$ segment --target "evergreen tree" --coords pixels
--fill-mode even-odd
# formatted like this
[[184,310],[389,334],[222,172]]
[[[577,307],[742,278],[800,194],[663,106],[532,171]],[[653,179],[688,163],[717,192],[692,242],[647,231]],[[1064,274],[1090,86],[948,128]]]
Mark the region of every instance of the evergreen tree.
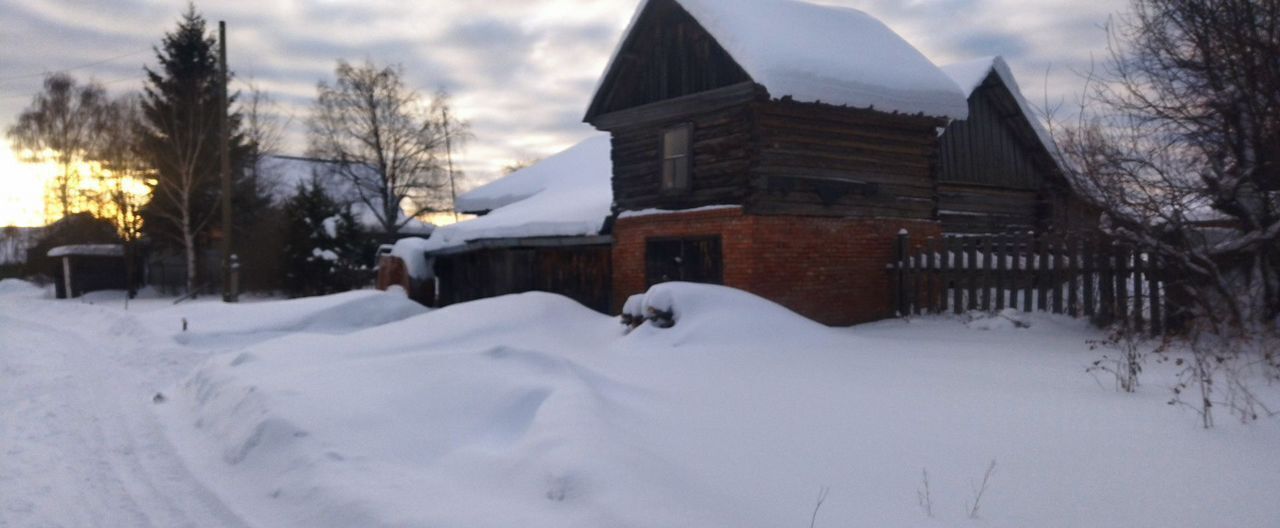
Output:
[[[188,292],[197,288],[197,256],[202,244],[207,242],[209,228],[219,209],[220,190],[219,121],[222,110],[220,104],[220,81],[215,39],[206,29],[206,21],[191,4],[174,31],[166,35],[156,53],[160,66],[157,70],[146,68],[147,82],[143,99],[143,119],[140,146],[141,154],[156,171],[157,184],[151,201],[143,211],[144,231],[160,244],[182,249],[186,258]],[[239,113],[229,115],[230,145],[233,173],[239,181],[248,147],[241,131]]]
[[368,238],[354,218],[349,207],[335,202],[317,181],[302,184],[284,206],[287,228],[283,269],[285,290],[291,297],[331,294],[350,290],[361,286],[368,278],[367,256],[373,254]]

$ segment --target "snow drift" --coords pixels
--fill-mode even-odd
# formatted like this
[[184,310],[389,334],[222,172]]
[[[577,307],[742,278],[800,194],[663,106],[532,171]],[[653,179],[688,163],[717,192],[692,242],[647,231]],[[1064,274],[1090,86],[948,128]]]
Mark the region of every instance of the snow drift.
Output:
[[[970,329],[956,319],[914,319],[843,329],[824,328],[764,299],[719,286],[674,283],[657,286],[634,302],[674,313],[675,325],[665,329],[646,324],[629,332],[617,321],[554,294],[528,293],[461,304],[341,335],[301,334],[260,342],[204,363],[159,409],[190,464],[246,516],[268,526],[410,526],[527,527],[794,526],[808,522],[819,486],[831,488],[816,525],[925,526],[966,524],[970,485],[994,459],[1000,463],[981,510],[985,526],[1268,526],[1280,513],[1271,491],[1280,486],[1280,458],[1273,453],[1280,427],[1274,422],[1201,434],[1195,420],[1166,405],[1162,388],[1125,398],[1098,386],[1082,369],[1094,357],[1084,341],[1097,336],[1079,321],[1023,314],[1029,328]],[[366,308],[341,297],[295,307],[335,306],[331,321],[356,316]],[[936,519],[928,519],[915,503],[923,469],[928,469]],[[253,325],[257,314],[242,310],[219,325]]]

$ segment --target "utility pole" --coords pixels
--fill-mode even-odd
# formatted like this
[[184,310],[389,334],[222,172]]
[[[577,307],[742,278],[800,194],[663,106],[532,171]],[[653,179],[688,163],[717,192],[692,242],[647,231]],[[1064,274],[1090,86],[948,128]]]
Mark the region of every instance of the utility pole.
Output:
[[233,261],[232,248],[232,198],[231,173],[229,149],[229,101],[228,88],[229,78],[226,55],[226,21],[219,21],[219,75],[220,79],[219,140],[222,192],[222,281],[224,302],[236,302],[238,293],[235,289],[232,265]]
[[459,221],[459,217],[456,205],[456,201],[457,195],[451,153],[451,145],[452,133],[450,128],[451,124],[448,112],[448,104],[441,106],[442,123],[445,135],[447,168],[452,200],[451,205],[455,222]]

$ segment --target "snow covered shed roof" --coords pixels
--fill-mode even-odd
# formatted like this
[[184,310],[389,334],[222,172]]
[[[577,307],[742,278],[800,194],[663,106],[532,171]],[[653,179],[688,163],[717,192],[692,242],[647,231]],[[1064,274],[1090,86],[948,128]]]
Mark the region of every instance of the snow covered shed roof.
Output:
[[[611,166],[609,162],[609,136],[597,135],[525,168],[516,171],[458,196],[457,207],[460,212],[471,214],[486,213],[526,199],[553,187],[559,187],[559,180],[589,173],[593,183],[603,167],[603,176],[607,181],[611,174]],[[601,156],[606,164],[601,166]]]
[[599,82],[587,118],[588,122],[600,108],[600,97],[615,68],[622,67],[619,58],[631,42],[638,23],[649,8],[659,2],[674,2],[704,28],[754,82],[764,87],[775,100],[784,98],[883,111],[962,119],[968,115],[966,98],[953,81],[925,56],[879,20],[859,10],[787,0],[642,0]]
[[1006,61],[1000,56],[981,58],[942,66],[941,70],[949,76],[965,91],[966,97],[970,96],[980,88],[993,75],[1004,84],[1017,104],[1026,121],[1040,142],[1051,155],[1057,153],[1056,146],[1050,134],[1040,121],[1035,110],[1027,101]]
[[429,239],[427,250],[432,251],[463,245],[468,242],[485,239],[547,237],[592,236],[600,233],[612,207],[612,169],[610,136],[601,134],[591,137],[533,166],[523,169],[459,197],[459,209],[482,210],[492,207],[490,213],[477,218],[438,228]]
[[81,244],[79,245],[70,245],[58,246],[50,249],[47,254],[48,257],[81,256],[112,257],[120,257],[124,256],[124,249],[123,245],[117,244]]

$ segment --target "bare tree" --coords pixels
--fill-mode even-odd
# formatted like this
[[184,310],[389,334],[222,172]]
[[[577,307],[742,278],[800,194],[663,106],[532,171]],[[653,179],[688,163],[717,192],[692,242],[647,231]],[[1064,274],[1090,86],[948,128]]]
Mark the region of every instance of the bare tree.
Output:
[[111,207],[102,209],[109,212],[122,237],[127,243],[137,241],[141,236],[142,220],[140,210],[145,202],[149,188],[148,179],[152,172],[139,151],[139,133],[142,113],[140,96],[136,94],[126,94],[111,101],[103,110],[100,127],[101,133],[92,155],[102,169],[98,175],[105,200]]
[[79,84],[72,76],[65,73],[54,73],[45,78],[42,91],[34,97],[30,105],[18,118],[18,122],[8,130],[8,136],[16,152],[29,151],[37,155],[52,150],[60,169],[54,183],[52,200],[46,201],[60,207],[57,215],[46,214],[50,219],[71,215],[76,197],[79,175],[76,168],[77,162],[84,161],[95,140],[95,127],[98,122],[98,116],[108,101],[104,88],[98,83]]
[[109,213],[124,243],[126,282],[132,294],[136,272],[134,268],[137,242],[141,237],[143,224],[141,210],[149,197],[151,169],[139,151],[142,114],[140,95],[128,94],[113,100],[105,106],[99,123],[100,137],[94,151],[94,158],[102,170],[98,174],[99,186],[103,194],[102,198],[109,207],[104,207],[99,210]]
[[241,114],[243,118],[244,134],[248,148],[246,166],[252,189],[255,193],[261,195],[273,190],[278,182],[263,180],[259,170],[263,158],[278,153],[284,136],[284,130],[292,120],[292,117],[282,119],[276,102],[270,95],[250,80],[247,84],[248,94],[241,106]]
[[336,79],[333,85],[323,81],[317,84],[318,96],[308,123],[311,156],[334,161],[332,169],[337,177],[349,183],[355,198],[373,212],[385,233],[395,234],[412,219],[425,213],[440,211],[440,195],[448,183],[439,158],[448,136],[429,105],[424,105],[419,94],[404,84],[402,66],[379,67],[370,61],[355,66],[339,59],[335,72]]
[[[1266,0],[1133,0],[1130,12],[1108,24],[1110,54],[1101,71],[1090,72],[1082,113],[1075,124],[1056,131],[1063,160],[1077,185],[1106,212],[1104,227],[1113,237],[1139,248],[1144,258],[1161,263],[1170,299],[1180,301],[1193,334],[1190,347],[1195,356],[1184,379],[1198,387],[1205,426],[1210,426],[1215,371],[1229,371],[1242,350],[1266,349],[1251,343],[1273,339],[1280,310],[1280,28],[1280,1]],[[1280,365],[1269,355],[1273,377]],[[1213,336],[1218,345],[1206,346],[1206,336]]]

